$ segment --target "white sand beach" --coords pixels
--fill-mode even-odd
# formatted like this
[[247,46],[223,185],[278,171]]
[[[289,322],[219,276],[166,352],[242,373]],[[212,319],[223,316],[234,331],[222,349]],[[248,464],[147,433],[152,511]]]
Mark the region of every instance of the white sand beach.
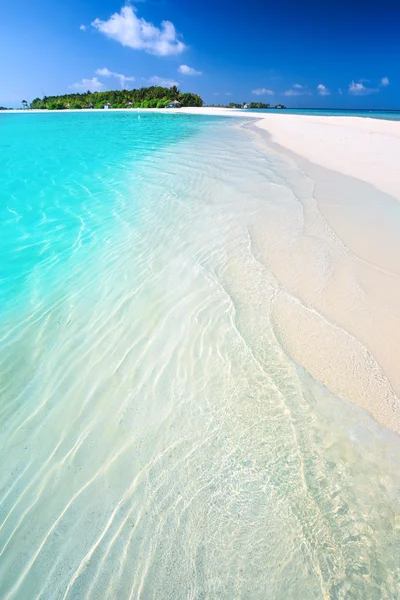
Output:
[[[246,116],[259,117],[255,125],[268,135],[265,142],[305,172],[313,184],[313,197],[299,197],[303,206],[304,220],[302,234],[286,238],[276,235],[275,246],[271,242],[271,228],[266,224],[267,236],[257,227],[256,239],[260,255],[279,281],[281,292],[274,299],[272,308],[277,335],[289,355],[338,396],[356,403],[369,410],[380,423],[400,432],[400,381],[398,341],[400,337],[400,141],[400,122],[350,117],[293,116],[282,113],[258,114],[246,112]],[[234,116],[238,111],[213,109],[181,109],[185,112]],[[285,214],[286,226],[292,215]]]
[[400,199],[400,121],[391,121],[353,117],[329,117],[284,115],[271,114],[263,116],[258,125],[271,135],[273,141],[319,165],[362,180],[372,184],[383,191]]
[[281,284],[283,291],[274,301],[273,311],[278,332],[288,353],[315,377],[338,395],[361,405],[372,413],[378,421],[400,431],[400,385],[398,341],[400,337],[400,169],[400,123],[361,118],[299,117],[288,115],[268,115],[256,124],[268,133],[272,142],[279,145],[278,151],[285,153],[314,181],[314,200],[304,199],[304,232],[298,239],[288,241],[285,262],[277,255],[268,262]]
[[182,108],[178,111],[190,114],[206,114],[218,116],[245,116],[257,119],[257,126],[266,131],[271,136],[271,140],[294,153],[314,163],[372,184],[379,189],[400,199],[400,121],[392,121],[354,117],[333,117],[284,114],[285,112],[258,113],[220,108]]
[[[272,141],[296,154],[295,161],[315,183],[314,192],[315,203],[304,216],[310,230],[291,248],[292,266],[298,264],[298,277],[286,287],[287,293],[278,297],[274,307],[276,323],[288,352],[316,378],[340,396],[360,404],[371,411],[378,421],[400,431],[400,385],[398,341],[400,337],[400,167],[400,123],[373,119],[353,118],[303,117],[268,115],[257,124],[271,136]],[[326,253],[329,272],[319,270],[318,250]],[[319,212],[335,235],[315,227]],[[288,281],[288,275],[278,259],[277,264],[283,281]],[[308,332],[307,343],[301,343],[302,332]],[[310,278],[310,272],[319,274],[313,282]],[[315,252],[303,252],[313,247]],[[314,166],[319,165],[329,170],[323,170]]]

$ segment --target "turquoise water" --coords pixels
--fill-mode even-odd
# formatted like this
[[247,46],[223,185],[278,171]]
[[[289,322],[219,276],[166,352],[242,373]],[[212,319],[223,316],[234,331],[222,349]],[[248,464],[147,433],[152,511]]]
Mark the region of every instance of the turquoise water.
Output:
[[[184,115],[71,113],[36,115],[0,115],[0,243],[1,247],[0,388],[0,597],[6,599],[74,599],[325,598],[398,598],[400,590],[400,448],[398,436],[380,428],[365,411],[332,395],[292,361],[282,349],[270,308],[281,288],[256,242],[260,235],[274,247],[280,227],[288,236],[302,230],[304,214],[298,198],[312,194],[312,185],[296,167],[285,163],[236,120]],[[288,229],[288,214],[293,215],[294,231]]]
[[[347,116],[369,118],[388,120],[400,120],[400,110],[378,110],[362,109],[358,110],[334,109],[290,109],[288,108],[283,110],[274,110],[273,113],[298,115],[321,116]],[[249,112],[271,112],[271,109],[258,109],[256,110],[252,110]]]
[[173,124],[155,115],[151,120],[122,114],[107,121],[100,115],[64,115],[49,115],[17,115],[0,115],[1,157],[2,189],[0,249],[2,258],[1,271],[0,309],[3,316],[8,309],[19,309],[19,303],[25,303],[38,278],[45,277],[48,285],[42,287],[51,295],[54,279],[64,277],[79,248],[80,257],[105,242],[105,236],[110,236],[126,208],[127,194],[132,199],[128,209],[135,213],[141,206],[140,193],[130,193],[130,177],[136,163],[161,147],[171,145],[177,138],[184,138],[197,128],[193,120],[183,118]]

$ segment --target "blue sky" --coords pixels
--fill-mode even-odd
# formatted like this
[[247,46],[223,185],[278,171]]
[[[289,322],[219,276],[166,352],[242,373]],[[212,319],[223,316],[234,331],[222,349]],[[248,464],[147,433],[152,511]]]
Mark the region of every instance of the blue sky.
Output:
[[120,0],[21,0],[17,2],[9,0],[0,7],[0,105],[19,106],[22,99],[30,100],[38,96],[67,93],[73,90],[130,88],[146,86],[152,83],[178,84],[182,90],[200,93],[206,103],[224,103],[257,100],[274,104],[280,102],[290,107],[324,107],[400,109],[400,38],[399,31],[400,3],[395,0],[383,0],[379,2],[352,0],[286,0],[271,2],[256,0],[199,0],[143,0],[126,5]]

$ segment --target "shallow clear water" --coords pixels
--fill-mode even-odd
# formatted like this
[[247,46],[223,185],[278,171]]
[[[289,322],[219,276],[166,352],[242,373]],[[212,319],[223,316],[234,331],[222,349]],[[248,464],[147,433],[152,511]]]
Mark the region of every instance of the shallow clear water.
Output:
[[283,209],[293,211],[295,227],[303,228],[302,208],[293,190],[309,193],[309,181],[274,154],[238,121],[196,116],[113,114],[0,115],[1,230],[0,405],[0,598],[58,599],[341,598],[398,598],[400,587],[399,437],[378,427],[367,413],[338,399],[316,383],[284,354],[269,309],[279,286],[255,245],[260,226],[268,237],[268,221],[285,228],[278,216]]

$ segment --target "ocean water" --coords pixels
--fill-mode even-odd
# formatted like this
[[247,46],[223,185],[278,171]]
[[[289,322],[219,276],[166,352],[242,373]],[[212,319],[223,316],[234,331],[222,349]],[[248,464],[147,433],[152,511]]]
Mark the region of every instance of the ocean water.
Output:
[[312,195],[311,181],[267,147],[241,120],[186,115],[69,113],[55,114],[0,115],[0,453],[0,599],[259,599],[394,599],[400,596],[400,443],[397,435],[379,427],[367,412],[338,398],[318,384],[283,351],[270,307],[281,289],[256,241],[288,234],[287,210],[291,212],[290,233],[304,229],[304,213],[298,194]]

